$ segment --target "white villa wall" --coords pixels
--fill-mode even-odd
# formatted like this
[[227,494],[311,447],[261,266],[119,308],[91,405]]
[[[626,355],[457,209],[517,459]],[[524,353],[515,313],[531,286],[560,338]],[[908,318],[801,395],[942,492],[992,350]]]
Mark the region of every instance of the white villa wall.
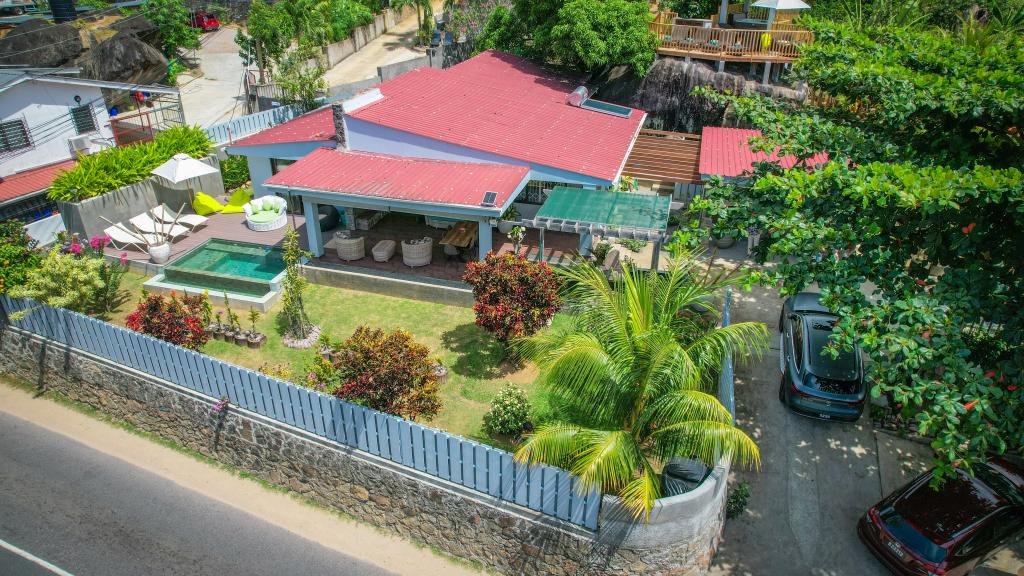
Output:
[[531,167],[530,179],[536,180],[577,184],[590,187],[609,186],[614,182],[556,168],[477,150],[417,135],[346,116],[345,120],[346,140],[349,149],[353,150],[384,153],[403,156],[459,161],[524,165]]
[[325,147],[335,148],[336,144],[333,140],[307,142],[229,147],[225,150],[229,155],[246,157],[255,198],[275,194],[264,186],[265,181],[273,175],[271,159],[292,160],[299,160],[318,148]]
[[30,80],[4,91],[0,97],[0,119],[5,121],[19,119],[25,120],[33,142],[32,147],[0,155],[0,177],[32,168],[74,158],[67,140],[77,136],[70,114],[72,108],[79,106],[75,101],[75,95],[80,96],[82,104],[91,103],[98,131],[89,133],[92,141],[90,148],[91,153],[113,145],[113,133],[101,90],[96,87],[34,82]]

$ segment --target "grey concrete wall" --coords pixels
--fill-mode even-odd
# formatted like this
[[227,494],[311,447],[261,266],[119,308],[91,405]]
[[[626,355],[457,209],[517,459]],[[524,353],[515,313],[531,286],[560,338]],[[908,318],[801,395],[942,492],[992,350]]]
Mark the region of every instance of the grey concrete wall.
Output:
[[375,293],[463,307],[473,307],[474,300],[471,288],[467,284],[428,278],[412,280],[407,276],[374,270],[356,271],[351,267],[332,267],[327,264],[319,263],[315,265],[303,265],[304,276],[312,283],[335,287]]
[[[654,574],[704,575],[721,529],[721,511],[716,498],[712,515],[705,520],[688,522],[687,540],[675,540],[676,511],[695,512],[706,508],[691,496],[689,504],[663,506],[646,529],[617,517],[614,499],[607,500],[600,530],[594,533],[466,489],[231,406],[222,416],[212,413],[213,399],[93,356],[8,327],[0,330],[0,371],[54,391],[148,431],[380,527],[505,574],[587,574],[615,576]],[[711,493],[724,492],[722,476],[709,484]]]
[[430,57],[426,55],[391,64],[377,67],[378,75],[381,81],[387,81],[407,72],[419,68],[432,66]]
[[[153,177],[135,184],[75,203],[58,202],[58,207],[68,233],[75,233],[84,238],[102,234],[103,230],[111,225],[108,221],[115,223],[122,223],[131,230],[128,220],[164,203],[176,211],[184,205],[185,212],[192,213],[189,185],[195,191],[201,191],[216,197],[225,193],[222,177],[219,171],[215,173],[175,185],[169,183],[161,178]],[[215,154],[201,160],[219,169],[219,163]]]

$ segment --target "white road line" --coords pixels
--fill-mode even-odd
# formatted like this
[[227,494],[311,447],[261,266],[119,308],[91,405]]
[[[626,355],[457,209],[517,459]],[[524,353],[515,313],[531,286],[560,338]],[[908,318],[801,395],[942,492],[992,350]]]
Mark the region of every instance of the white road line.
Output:
[[46,569],[59,576],[73,576],[72,574],[44,560],[1,539],[0,540],[0,547],[8,550],[13,553]]

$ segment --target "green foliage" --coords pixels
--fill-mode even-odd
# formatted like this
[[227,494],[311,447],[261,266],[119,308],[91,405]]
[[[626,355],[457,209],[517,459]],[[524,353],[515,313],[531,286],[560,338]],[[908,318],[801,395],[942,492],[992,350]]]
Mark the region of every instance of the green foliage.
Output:
[[630,239],[617,239],[616,243],[626,248],[626,249],[634,252],[638,252],[644,249],[648,243],[646,240]]
[[157,294],[145,296],[134,311],[126,319],[126,328],[193,350],[200,350],[209,338],[202,319],[204,295],[185,296],[179,300],[172,290],[169,298]]
[[220,161],[220,168],[225,190],[231,191],[244,185],[249,182],[250,177],[247,158],[243,156],[228,156],[227,159]]
[[92,155],[79,157],[76,165],[72,170],[61,173],[54,181],[48,193],[50,199],[59,201],[76,202],[145,180],[151,176],[151,171],[178,153],[185,153],[196,158],[202,158],[209,154],[211,143],[203,130],[197,127],[175,127],[159,133],[152,142],[123,147],[109,148]]
[[746,509],[750,495],[750,487],[748,483],[744,481],[739,481],[730,491],[726,503],[726,517],[731,520],[739,517]]
[[580,476],[584,486],[598,485],[606,492],[617,492],[636,517],[645,517],[661,494],[656,467],[672,457],[698,458],[710,466],[726,455],[739,464],[758,464],[759,454],[755,443],[732,423],[732,417],[713,394],[724,355],[732,352],[737,360],[767,350],[767,329],[761,323],[736,323],[720,329],[692,309],[693,305],[702,308],[728,285],[737,285],[745,278],[718,276],[698,282],[693,279],[707,276],[690,255],[676,260],[664,274],[640,271],[626,263],[621,279],[612,286],[599,268],[583,262],[561,271],[567,282],[566,298],[573,318],[569,327],[539,333],[516,342],[516,350],[539,365],[542,382],[566,409],[561,413],[575,415],[571,421],[545,423],[526,439],[515,455],[519,461],[539,461],[565,468]]
[[530,409],[530,405],[525,392],[521,389],[511,384],[507,384],[492,401],[489,409],[483,417],[483,426],[485,431],[491,434],[498,434],[513,436],[520,434],[528,422]]
[[732,104],[741,119],[762,129],[766,137],[756,144],[762,151],[778,147],[802,160],[824,149],[832,161],[816,170],[801,166],[785,171],[773,163],[758,164],[748,178],[728,184],[714,179],[692,209],[712,216],[716,233],[741,236],[754,226],[762,231],[755,256],[759,262],[775,262],[764,278],[781,286],[782,294],[791,294],[817,283],[828,305],[842,317],[832,345],[848,349],[855,341],[872,360],[866,365],[872,396],[889,395],[917,421],[919,433],[933,437],[939,479],[995,453],[1024,448],[1024,286],[1020,246],[1024,239],[1024,175],[1019,168],[1024,149],[1019,128],[1024,125],[1024,58],[1020,39],[1009,38],[999,49],[979,52],[941,31],[871,30],[857,33],[847,26],[816,22],[814,44],[805,48],[795,68],[822,97],[820,106],[786,107],[758,98],[707,94],[714,99]]
[[256,64],[262,75],[269,67],[269,63],[278,59],[285,53],[295,33],[295,27],[291,16],[285,8],[286,2],[280,2],[269,5],[263,0],[252,0],[248,14],[245,33],[240,28],[236,33],[236,43],[240,48],[240,53],[246,66]]
[[312,360],[305,385],[309,387],[373,409],[410,419],[434,417],[441,408],[437,378],[429,349],[413,340],[411,334],[401,329],[391,332],[359,326],[351,337],[331,349],[330,359],[318,354]]
[[489,253],[482,262],[472,262],[467,265],[463,280],[472,286],[475,299],[476,324],[493,333],[502,341],[534,333],[546,324],[558,310],[560,303],[558,292],[561,282],[551,267],[544,263],[533,262],[518,254],[506,252],[500,255]]
[[7,292],[10,288],[21,285],[26,281],[28,273],[39,265],[40,257],[33,249],[33,242],[24,231],[24,223],[19,220],[0,221],[0,294]]
[[287,104],[297,104],[309,109],[315,108],[321,93],[326,90],[327,84],[324,77],[326,70],[320,54],[314,48],[307,46],[301,46],[287,52],[278,64],[276,81],[284,94],[282,100]]
[[200,48],[199,30],[189,25],[189,8],[179,0],[149,0],[145,6],[147,19],[155,25],[159,32],[164,54],[169,57],[176,56],[180,48],[191,49]]
[[185,67],[178,58],[170,58],[168,61],[168,67],[166,79],[165,81],[168,86],[176,86],[178,75],[185,70]]
[[285,233],[283,244],[284,253],[283,257],[286,268],[286,274],[282,284],[281,310],[278,314],[286,335],[299,340],[304,339],[308,336],[312,326],[305,309],[303,297],[308,282],[302,274],[300,267],[302,258],[310,258],[311,254],[302,250],[299,243],[298,233],[290,226]]
[[516,0],[512,9],[501,6],[495,8],[485,26],[478,43],[478,50],[493,48],[522,55],[535,60],[588,71],[597,71],[606,67],[623,64],[631,66],[635,74],[642,77],[654,61],[656,46],[655,36],[648,29],[649,5],[639,0],[548,0],[540,2]]
[[16,298],[30,298],[40,303],[69,309],[77,312],[86,313],[94,301],[96,293],[105,287],[99,272],[103,262],[97,258],[81,258],[71,253],[63,254],[58,247],[54,247],[42,259],[38,268],[28,271],[24,284],[13,286],[9,289],[9,294]]
[[719,0],[671,0],[667,3],[669,9],[684,18],[707,18],[713,14],[717,14],[720,4]]

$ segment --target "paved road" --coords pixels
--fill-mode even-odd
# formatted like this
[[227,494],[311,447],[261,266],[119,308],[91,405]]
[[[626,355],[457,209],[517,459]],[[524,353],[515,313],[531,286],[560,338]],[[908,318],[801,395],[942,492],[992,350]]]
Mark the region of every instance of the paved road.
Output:
[[[328,549],[240,511],[6,413],[0,414],[0,539],[77,576],[162,575],[257,575],[278,576],[283,574],[377,576],[388,572]],[[22,576],[53,574],[0,547],[0,574]]]
[[187,123],[191,125],[198,125],[204,128],[227,120],[233,115],[237,117],[246,114],[242,81],[243,66],[238,47],[234,41],[236,29],[233,25],[201,36],[202,47],[195,52],[203,75],[194,79],[187,74],[180,75],[179,79],[182,103]]
[[758,289],[737,296],[733,316],[735,321],[761,321],[768,325],[773,339],[771,352],[755,364],[737,368],[737,418],[740,426],[753,435],[762,452],[761,472],[739,471],[737,477],[751,484],[751,497],[746,514],[740,519],[727,522],[723,542],[716,557],[712,573],[717,575],[858,576],[881,576],[888,574],[859,542],[854,527],[860,515],[882,496],[876,438],[866,417],[856,424],[819,422],[791,414],[778,402],[779,367],[777,323],[781,302],[773,291]]
[[[414,14],[407,17],[385,33],[367,44],[361,49],[340,62],[326,72],[325,77],[328,86],[335,86],[377,77],[377,67],[407,60],[425,55],[424,49],[415,49],[416,18]],[[440,2],[434,1],[434,11],[440,11]]]

